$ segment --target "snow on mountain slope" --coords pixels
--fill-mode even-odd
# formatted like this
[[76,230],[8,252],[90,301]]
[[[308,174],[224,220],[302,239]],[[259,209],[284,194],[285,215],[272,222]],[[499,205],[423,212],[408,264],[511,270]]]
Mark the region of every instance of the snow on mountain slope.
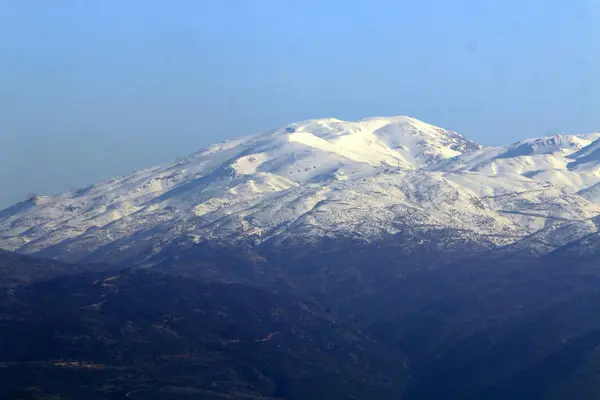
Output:
[[553,183],[558,186],[568,188],[571,192],[584,189],[600,181],[600,168],[596,167],[594,163],[583,162],[591,157],[600,160],[600,152],[595,154],[594,149],[600,148],[600,133],[583,135],[557,135],[535,139],[527,139],[505,147],[485,148],[442,161],[428,168],[437,171],[469,171],[490,174],[517,174],[540,181]]
[[[111,241],[133,230],[146,228],[181,215],[201,215],[223,207],[229,208],[238,203],[246,206],[266,196],[299,185],[368,176],[384,168],[417,169],[448,157],[482,147],[459,135],[407,117],[367,119],[355,122],[346,122],[335,119],[312,120],[297,123],[264,133],[221,143],[170,164],[151,168],[76,191],[55,196],[33,198],[0,212],[0,247],[29,252],[34,252],[83,234],[87,231],[105,228],[104,241]],[[111,235],[110,230],[120,231]]]
[[[73,260],[96,254],[156,252],[174,240],[276,242],[290,239],[308,241],[329,237],[352,237],[370,240],[410,229],[455,229],[456,235],[503,245],[512,243],[541,231],[558,232],[560,227],[569,224],[584,224],[586,233],[593,224],[585,223],[599,213],[594,186],[600,179],[595,168],[587,167],[599,134],[558,136],[524,141],[505,147],[485,148],[459,135],[408,117],[390,117],[347,122],[331,118],[294,123],[265,133],[220,143],[169,164],[148,169],[69,193],[32,198],[0,212],[0,248]],[[587,160],[574,167],[578,158]]]
[[600,211],[600,206],[564,189],[550,183],[537,181],[517,174],[500,174],[494,175],[469,172],[447,172],[443,175],[449,180],[471,190],[489,207],[508,217],[521,228],[525,231],[532,233],[544,228],[565,222],[585,221],[597,215]]
[[[132,226],[127,223],[116,232],[116,225],[107,227],[112,236],[119,234],[123,239],[114,243],[102,240],[103,231],[91,232],[72,241],[66,245],[70,254],[80,254],[106,246],[104,252],[115,252],[131,246],[143,248],[147,251],[161,247],[183,236],[199,241],[208,239],[232,242],[252,240],[258,243],[268,240],[283,241],[287,239],[310,241],[327,237],[352,237],[368,240],[394,234],[409,227],[433,229],[451,228],[464,231],[464,235],[481,236],[498,243],[509,243],[529,233],[518,226],[510,219],[487,207],[471,192],[444,178],[441,174],[413,171],[398,171],[394,170],[352,180],[345,181],[333,180],[325,185],[313,184],[302,185],[267,196],[255,201],[248,201],[228,207],[217,208],[212,211],[198,215],[191,213],[178,215],[177,222],[170,220],[147,230],[132,229],[124,235],[122,229]],[[90,243],[102,244],[90,248]]]

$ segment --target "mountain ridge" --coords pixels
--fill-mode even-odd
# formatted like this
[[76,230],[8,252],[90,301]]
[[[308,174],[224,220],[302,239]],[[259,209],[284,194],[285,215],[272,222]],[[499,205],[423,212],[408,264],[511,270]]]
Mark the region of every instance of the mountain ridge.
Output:
[[[532,235],[546,231],[551,235],[561,226],[579,222],[585,234],[593,233],[597,227],[589,221],[600,213],[600,173],[593,160],[600,134],[576,135],[558,135],[521,141],[505,147],[484,147],[456,133],[404,116],[368,118],[352,122],[332,118],[297,122],[260,134],[224,141],[170,163],[138,171],[132,174],[59,195],[34,197],[0,212],[0,248],[73,261],[107,246],[115,253],[144,242],[156,253],[171,240],[186,237],[192,241],[217,240],[226,243],[245,241],[256,244],[275,239],[279,241],[294,237],[310,242],[328,237],[353,237],[368,241],[395,234],[407,228],[455,229],[458,235],[490,237],[496,246],[511,245]],[[576,238],[564,236],[550,238],[535,251],[545,252]]]

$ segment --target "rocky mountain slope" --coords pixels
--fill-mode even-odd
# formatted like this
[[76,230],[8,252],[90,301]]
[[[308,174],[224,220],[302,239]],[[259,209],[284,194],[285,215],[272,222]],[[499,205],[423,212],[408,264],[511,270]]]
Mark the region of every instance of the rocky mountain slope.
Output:
[[523,141],[506,147],[486,148],[455,133],[406,117],[391,117],[348,122],[332,119],[304,121],[261,134],[224,142],[169,164],[152,168],[75,191],[52,196],[37,196],[0,212],[0,248],[71,261],[88,259],[91,253],[96,262],[118,258],[120,253],[147,259],[175,241],[193,244],[209,241],[231,244],[242,243],[253,245],[294,242],[309,243],[338,238],[373,241],[411,230],[452,229],[458,240],[478,241],[490,247],[510,245],[544,253],[597,231],[596,218],[600,211],[600,169],[597,164],[600,134],[556,136]]

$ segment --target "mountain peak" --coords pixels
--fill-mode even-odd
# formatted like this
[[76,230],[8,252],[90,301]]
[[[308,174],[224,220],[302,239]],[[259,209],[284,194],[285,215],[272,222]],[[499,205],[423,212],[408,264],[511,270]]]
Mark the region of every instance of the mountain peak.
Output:
[[[482,148],[480,144],[471,141],[456,132],[448,131],[407,116],[365,118],[357,121],[345,121],[334,118],[307,120],[287,125],[258,137],[257,141],[277,142],[278,147],[289,141],[317,151],[322,151],[338,155],[356,162],[362,162],[374,165],[399,165],[403,168],[417,169],[460,154]],[[301,149],[287,149],[293,151],[298,151]]]

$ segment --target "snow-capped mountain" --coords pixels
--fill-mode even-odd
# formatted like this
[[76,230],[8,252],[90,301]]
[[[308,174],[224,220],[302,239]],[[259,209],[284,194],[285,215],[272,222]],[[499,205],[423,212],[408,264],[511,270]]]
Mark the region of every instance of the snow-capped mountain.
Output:
[[158,166],[72,192],[32,198],[0,212],[0,248],[73,260],[85,257],[91,253],[145,252],[155,253],[174,240],[263,243],[289,240],[314,241],[324,238],[347,237],[371,240],[409,230],[453,229],[456,236],[470,238],[494,245],[509,245],[537,235],[540,239],[531,245],[543,252],[597,230],[594,218],[600,211],[600,168],[596,166],[600,156],[599,134],[558,136],[524,141],[505,147],[486,148],[455,133],[406,117],[366,119],[354,122],[326,119],[300,122],[261,134],[224,142],[166,165]]

